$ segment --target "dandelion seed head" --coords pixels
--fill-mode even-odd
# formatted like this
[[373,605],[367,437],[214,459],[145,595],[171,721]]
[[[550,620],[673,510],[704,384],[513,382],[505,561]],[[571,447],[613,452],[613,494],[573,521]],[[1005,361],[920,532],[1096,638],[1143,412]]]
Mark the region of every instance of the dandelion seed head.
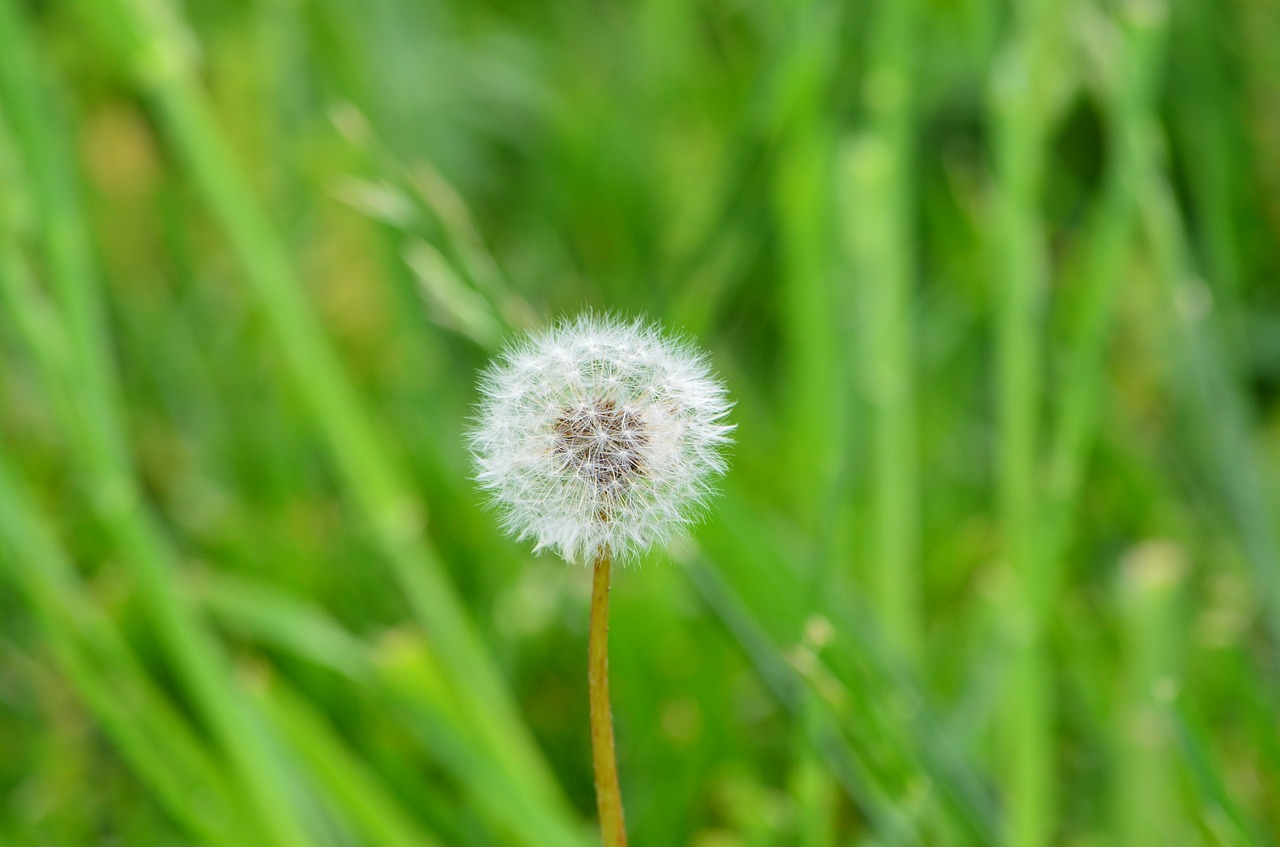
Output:
[[483,373],[477,419],[468,436],[479,485],[492,496],[506,531],[534,542],[536,550],[552,549],[570,561],[591,560],[604,549],[623,561],[682,533],[704,508],[714,481],[726,468],[723,451],[733,427],[724,421],[731,406],[723,385],[713,376],[704,353],[644,322],[587,314],[516,341]]

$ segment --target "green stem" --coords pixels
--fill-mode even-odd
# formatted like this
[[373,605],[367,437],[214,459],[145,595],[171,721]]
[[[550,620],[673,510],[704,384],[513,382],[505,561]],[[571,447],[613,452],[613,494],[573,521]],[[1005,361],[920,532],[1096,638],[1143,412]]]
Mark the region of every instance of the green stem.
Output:
[[1052,436],[1045,503],[1044,552],[1054,588],[1062,582],[1063,559],[1071,539],[1085,477],[1089,450],[1093,443],[1105,392],[1106,353],[1128,251],[1132,248],[1137,229],[1137,200],[1144,164],[1157,154],[1152,135],[1154,104],[1163,57],[1164,15],[1157,12],[1128,10],[1121,20],[1124,39],[1119,44],[1105,104],[1112,128],[1108,140],[1108,170],[1102,197],[1091,227],[1081,269],[1074,282],[1063,287],[1082,287],[1067,349],[1064,372],[1055,394],[1060,398]]
[[1019,8],[1022,20],[1008,53],[999,64],[994,87],[995,156],[998,187],[996,254],[997,307],[999,454],[999,504],[1005,555],[1014,579],[1005,622],[1011,653],[1011,674],[1003,732],[1006,748],[1004,783],[1008,814],[1005,842],[1016,847],[1040,847],[1050,842],[1054,826],[1052,787],[1053,741],[1052,683],[1043,629],[1053,587],[1038,531],[1040,499],[1036,475],[1042,356],[1042,300],[1049,274],[1040,208],[1051,95],[1050,79],[1058,21],[1056,0],[1042,0]]
[[593,588],[590,612],[588,655],[588,677],[591,735],[597,804],[604,847],[626,847],[627,842],[617,766],[608,681],[608,612],[611,556],[606,548],[595,558]]
[[874,32],[872,65],[864,84],[868,126],[846,157],[846,239],[854,277],[862,297],[866,320],[866,350],[861,358],[871,418],[874,526],[871,589],[891,644],[910,660],[918,659],[923,639],[917,542],[919,518],[912,315],[913,252],[911,167],[913,146],[912,49],[915,4],[909,0],[893,0],[879,5]]
[[1118,844],[1134,846],[1176,842],[1187,825],[1180,818],[1177,797],[1177,764],[1174,747],[1173,705],[1176,692],[1180,635],[1186,628],[1180,608],[1182,587],[1185,583],[1187,564],[1182,550],[1169,542],[1149,542],[1132,552],[1124,564],[1122,606],[1126,667],[1118,744],[1118,771],[1115,786]]
[[792,494],[797,514],[819,531],[824,523],[815,517],[823,514],[833,495],[834,472],[840,439],[840,422],[833,410],[832,385],[842,385],[839,350],[837,295],[829,270],[831,146],[830,117],[825,98],[835,51],[830,5],[810,0],[798,0],[787,22],[786,44],[777,69],[779,136],[772,199],[779,241],[782,328],[786,336],[786,371],[789,388],[784,419],[790,437],[786,441],[796,487]]

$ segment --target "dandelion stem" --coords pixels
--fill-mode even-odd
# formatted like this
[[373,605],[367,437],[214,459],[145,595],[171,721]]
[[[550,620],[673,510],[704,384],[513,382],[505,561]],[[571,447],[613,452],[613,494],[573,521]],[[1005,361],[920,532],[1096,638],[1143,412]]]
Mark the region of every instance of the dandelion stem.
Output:
[[603,843],[607,847],[626,847],[627,842],[618,776],[608,681],[608,617],[609,585],[612,560],[608,549],[604,547],[595,560],[589,631],[588,670],[590,722],[597,803]]

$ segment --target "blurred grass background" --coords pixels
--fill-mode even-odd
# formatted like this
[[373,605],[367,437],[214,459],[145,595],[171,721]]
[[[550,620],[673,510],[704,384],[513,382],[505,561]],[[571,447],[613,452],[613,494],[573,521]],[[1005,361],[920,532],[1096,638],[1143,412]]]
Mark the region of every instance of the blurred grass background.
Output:
[[734,468],[696,539],[615,576],[612,671],[624,799],[635,845],[1247,845],[1280,841],[1280,543],[1275,526],[1280,432],[1280,7],[1274,0],[1031,0],[545,3],[414,0],[0,0],[0,842],[18,845],[589,845],[595,842],[585,691],[587,573],[504,540],[472,488],[462,440],[478,370],[507,335],[588,306],[654,317],[709,347],[737,402]]

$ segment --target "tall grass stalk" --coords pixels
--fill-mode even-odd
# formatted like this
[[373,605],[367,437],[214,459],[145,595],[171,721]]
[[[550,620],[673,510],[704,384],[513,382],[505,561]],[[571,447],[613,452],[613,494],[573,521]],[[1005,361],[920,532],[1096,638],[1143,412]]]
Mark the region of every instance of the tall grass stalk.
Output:
[[832,278],[829,175],[831,170],[833,132],[827,114],[829,74],[833,60],[835,7],[823,0],[801,0],[789,5],[774,84],[778,147],[772,190],[773,209],[779,232],[782,270],[782,329],[786,342],[787,403],[785,448],[796,485],[792,499],[802,520],[816,524],[818,516],[825,514],[837,465],[839,409],[843,398],[832,388],[844,385],[838,376],[837,305]]
[[[810,754],[798,757],[789,776],[790,790],[794,799],[798,830],[797,839],[798,847],[829,847],[838,843],[838,812],[839,792],[837,782],[830,776],[829,767],[820,755]],[[797,712],[792,743],[801,749],[810,750],[827,729],[816,692],[808,691],[801,700]]]
[[1187,826],[1178,815],[1173,703],[1179,692],[1179,656],[1186,622],[1180,605],[1188,566],[1181,550],[1169,542],[1150,542],[1134,550],[1123,564],[1121,599],[1126,667],[1118,728],[1118,770],[1114,784],[1119,844],[1135,846],[1177,842]]
[[[833,574],[819,555],[835,543],[838,521],[832,520],[841,501],[835,490],[838,470],[842,462],[841,419],[847,400],[846,381],[841,378],[839,333],[841,309],[834,278],[831,223],[834,128],[829,117],[830,81],[836,58],[835,30],[840,6],[821,0],[796,0],[775,10],[788,12],[781,17],[775,75],[773,113],[778,143],[770,197],[780,243],[781,330],[785,340],[786,412],[779,418],[785,434],[779,446],[794,471],[789,493],[797,518],[810,534],[794,551],[800,561],[815,559],[808,591],[819,594]],[[806,843],[819,842],[832,827],[833,806],[825,800],[834,790],[828,764],[809,745],[798,748],[789,780],[795,801],[806,817],[800,833]],[[812,737],[809,716],[795,730],[800,737]],[[808,716],[812,709],[804,705],[797,714]]]
[[872,595],[891,640],[906,657],[918,660],[923,638],[918,542],[919,518],[913,347],[914,215],[914,56],[917,10],[914,0],[891,0],[876,5],[871,42],[871,64],[862,88],[867,124],[847,154],[842,181],[847,248],[863,305],[862,333],[866,339],[861,363],[872,416],[873,529],[874,543],[870,558]]
[[1154,156],[1155,95],[1163,54],[1165,11],[1158,3],[1132,3],[1122,9],[1115,21],[1115,48],[1098,56],[1109,125],[1107,170],[1101,198],[1084,248],[1080,271],[1074,278],[1081,289],[1060,384],[1055,392],[1057,407],[1050,447],[1045,509],[1045,554],[1055,592],[1060,585],[1062,563],[1071,534],[1070,520],[1077,514],[1089,451],[1097,425],[1101,398],[1106,395],[1105,356],[1114,312],[1121,286],[1125,260],[1131,253],[1137,233],[1137,196],[1146,163]]
[[1049,128],[1055,31],[1059,28],[1057,0],[1040,0],[1018,7],[1015,36],[997,66],[993,84],[994,153],[996,177],[994,275],[997,294],[997,350],[999,443],[998,496],[1004,555],[1012,576],[1012,593],[1002,601],[1011,656],[1005,699],[1008,719],[1002,724],[1005,748],[1003,785],[1007,811],[1005,842],[1012,847],[1039,847],[1050,842],[1054,830],[1052,681],[1044,631],[1051,582],[1038,531],[1037,451],[1042,385],[1042,314],[1049,273],[1040,211],[1047,132]]

